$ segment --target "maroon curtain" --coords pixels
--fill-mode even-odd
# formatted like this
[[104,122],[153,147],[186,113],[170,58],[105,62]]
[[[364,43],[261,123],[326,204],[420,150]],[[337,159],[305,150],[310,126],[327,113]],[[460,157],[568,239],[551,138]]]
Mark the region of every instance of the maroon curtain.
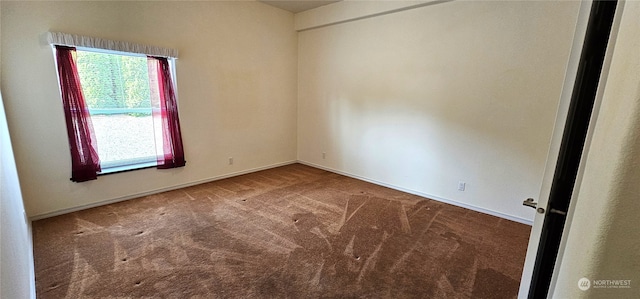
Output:
[[58,73],[62,100],[64,109],[72,161],[72,175],[71,180],[75,182],[80,182],[97,179],[97,172],[101,171],[99,158],[97,152],[97,144],[88,108],[85,103],[81,87],[76,64],[75,48],[62,46],[56,46],[56,54]]
[[[154,124],[157,129],[158,125],[162,130],[156,130],[156,136],[162,135],[161,147],[157,143],[157,169],[165,169],[185,166],[185,161],[176,99],[171,76],[169,64],[167,58],[148,56],[149,76],[151,87],[151,95],[152,99]],[[158,143],[160,143],[160,138],[156,138]]]

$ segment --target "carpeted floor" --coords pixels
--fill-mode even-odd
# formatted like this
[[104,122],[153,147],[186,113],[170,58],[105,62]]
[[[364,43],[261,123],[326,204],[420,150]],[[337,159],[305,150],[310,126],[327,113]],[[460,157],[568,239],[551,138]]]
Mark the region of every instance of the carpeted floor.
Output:
[[445,204],[298,164],[286,166],[33,222],[37,298],[395,298],[516,298],[530,230],[529,226]]

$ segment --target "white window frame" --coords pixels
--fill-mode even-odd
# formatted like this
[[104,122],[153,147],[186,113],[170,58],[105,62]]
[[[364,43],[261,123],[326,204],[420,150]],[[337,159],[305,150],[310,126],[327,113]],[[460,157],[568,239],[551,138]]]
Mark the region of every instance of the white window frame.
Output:
[[[52,47],[54,55],[54,59],[57,69],[57,61],[55,57],[55,45],[59,45],[75,47],[77,51],[93,52],[98,53],[124,56],[145,57],[149,56],[162,57],[166,57],[168,61],[170,69],[174,92],[176,97],[176,101],[178,101],[176,66],[175,62],[178,56],[178,51],[175,49],[158,47],[140,44],[109,40],[92,37],[56,32],[45,32],[44,37]],[[96,173],[99,175],[153,167],[157,166],[157,153],[152,162],[148,159],[141,160],[140,158],[120,161],[130,161],[130,163],[119,164],[113,163],[106,163],[101,162],[101,172]]]

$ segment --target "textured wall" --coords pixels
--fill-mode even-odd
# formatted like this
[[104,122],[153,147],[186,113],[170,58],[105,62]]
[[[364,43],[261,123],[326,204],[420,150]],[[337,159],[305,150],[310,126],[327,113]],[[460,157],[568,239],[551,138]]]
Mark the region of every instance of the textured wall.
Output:
[[[579,6],[578,2],[519,2],[462,1],[437,4],[300,32],[299,36],[298,119],[298,156],[300,160],[435,197],[454,201],[497,214],[527,221],[533,219],[534,210],[521,207],[521,200],[539,195],[547,155]],[[328,18],[327,11],[342,4],[320,7],[321,18]],[[457,190],[458,180],[467,182],[465,193]],[[304,17],[314,21],[310,10]],[[302,24],[302,14],[295,17]]]
[[[554,298],[640,298],[640,218],[637,214],[640,209],[640,130],[640,57],[637,52],[640,47],[640,31],[638,31],[638,21],[640,17],[640,2],[625,1],[622,17],[600,110],[586,161],[584,174],[567,236],[567,241],[555,289]],[[631,280],[631,288],[626,289],[614,288],[591,288],[585,292],[579,289],[577,283],[583,277],[593,280]]]
[[[291,13],[257,2],[236,1],[180,2],[86,2],[56,1],[52,2],[2,2],[2,84],[9,124],[14,140],[17,164],[22,181],[27,213],[32,216],[130,196],[167,187],[191,183],[241,171],[296,160],[296,50],[297,38]],[[151,169],[104,176],[95,181],[77,184],[70,182],[70,157],[52,50],[41,41],[41,35],[48,31],[58,31],[179,49],[180,55],[177,64],[177,81],[180,112],[187,163],[185,168],[162,171]],[[227,157],[234,157],[234,165],[228,165]]]

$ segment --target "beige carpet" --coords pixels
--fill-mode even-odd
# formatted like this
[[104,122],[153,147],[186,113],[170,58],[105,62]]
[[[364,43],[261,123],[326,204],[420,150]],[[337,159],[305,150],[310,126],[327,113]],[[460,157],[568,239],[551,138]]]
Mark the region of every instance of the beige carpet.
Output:
[[394,298],[516,298],[530,230],[528,226],[401,192],[298,164],[282,167],[41,220],[33,222],[37,298]]

